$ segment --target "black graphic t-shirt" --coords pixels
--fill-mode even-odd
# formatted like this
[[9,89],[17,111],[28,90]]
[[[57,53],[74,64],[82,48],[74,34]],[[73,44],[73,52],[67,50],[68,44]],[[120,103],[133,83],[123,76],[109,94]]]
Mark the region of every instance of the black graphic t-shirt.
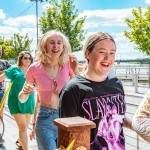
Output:
[[[10,67],[11,65],[7,62],[9,61],[1,60],[0,61],[0,74],[1,74],[4,72],[2,71]],[[3,82],[0,82],[0,91],[3,91],[4,89]]]
[[91,130],[91,142],[90,149],[93,150],[124,150],[125,148],[125,144],[123,130],[123,124],[125,112],[126,110],[124,96],[124,91],[121,83],[119,79],[115,78],[110,78],[108,77],[105,81],[101,82],[96,82],[86,79],[80,75],[77,75],[76,77],[72,79],[65,85],[60,94],[60,117],[69,117],[80,116],[88,119],[96,123],[96,128]]

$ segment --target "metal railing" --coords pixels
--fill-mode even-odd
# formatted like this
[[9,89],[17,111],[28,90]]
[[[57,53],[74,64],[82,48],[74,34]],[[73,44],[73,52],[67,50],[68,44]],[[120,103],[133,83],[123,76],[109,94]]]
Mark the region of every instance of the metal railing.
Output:
[[133,84],[135,88],[135,92],[138,92],[138,88],[140,83],[146,84],[150,89],[150,68],[149,64],[118,64],[120,65],[115,65],[114,70],[117,77],[123,81],[128,81],[132,83],[132,86]]

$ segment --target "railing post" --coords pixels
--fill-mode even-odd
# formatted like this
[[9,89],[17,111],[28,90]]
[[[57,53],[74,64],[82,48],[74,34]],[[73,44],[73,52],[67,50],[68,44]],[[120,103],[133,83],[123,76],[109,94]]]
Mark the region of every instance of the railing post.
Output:
[[139,92],[138,91],[138,74],[135,73],[133,77],[133,80],[135,89],[135,93]]
[[137,150],[139,150],[139,135],[137,133]]
[[134,73],[135,75],[133,68],[131,68],[132,76],[133,87],[135,85],[134,81],[135,83],[134,78]]
[[90,150],[90,129],[96,127],[95,123],[91,121],[84,118],[78,116],[78,117],[60,118],[54,120],[54,122],[58,127],[58,148],[62,145],[66,148],[69,144],[69,143],[75,139],[75,142],[73,147],[72,150],[74,150],[79,147],[81,146],[85,148],[86,150]]

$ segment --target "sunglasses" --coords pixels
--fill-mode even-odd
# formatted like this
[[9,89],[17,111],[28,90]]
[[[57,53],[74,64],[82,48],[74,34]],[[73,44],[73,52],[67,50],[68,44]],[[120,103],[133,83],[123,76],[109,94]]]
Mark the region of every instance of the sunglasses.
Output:
[[24,60],[28,60],[27,59],[31,60],[31,57],[23,57]]

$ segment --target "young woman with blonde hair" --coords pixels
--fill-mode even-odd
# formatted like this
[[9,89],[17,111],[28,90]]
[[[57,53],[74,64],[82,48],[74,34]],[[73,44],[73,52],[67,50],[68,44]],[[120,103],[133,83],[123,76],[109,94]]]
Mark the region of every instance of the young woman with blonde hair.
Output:
[[38,62],[37,62],[30,66],[29,70],[26,74],[26,82],[19,96],[19,98],[21,102],[25,102],[30,93],[34,91],[33,90],[32,84],[34,84],[35,85],[40,103],[38,114],[36,122],[36,128],[35,126],[37,144],[39,150],[52,150],[56,148],[57,148],[57,127],[53,124],[54,119],[58,118],[58,110],[59,98],[59,94],[63,86],[67,83],[70,78],[74,77],[75,74],[78,73],[77,63],[76,58],[72,55],[70,55],[71,49],[69,42],[66,36],[60,32],[55,30],[51,30],[53,31],[49,31],[43,35],[38,45],[37,54],[38,58]]

